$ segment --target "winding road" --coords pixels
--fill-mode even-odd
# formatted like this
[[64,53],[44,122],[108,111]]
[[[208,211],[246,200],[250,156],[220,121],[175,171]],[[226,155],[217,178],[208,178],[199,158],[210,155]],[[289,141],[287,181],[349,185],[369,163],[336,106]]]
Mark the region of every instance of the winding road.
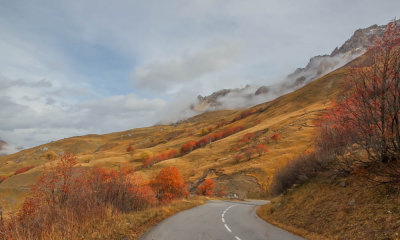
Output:
[[240,201],[221,201],[213,200],[205,204],[179,213],[163,221],[141,237],[141,240],[234,240],[301,240],[302,238],[272,225],[259,218],[256,213],[257,206],[269,203],[266,201],[257,200],[238,202]]

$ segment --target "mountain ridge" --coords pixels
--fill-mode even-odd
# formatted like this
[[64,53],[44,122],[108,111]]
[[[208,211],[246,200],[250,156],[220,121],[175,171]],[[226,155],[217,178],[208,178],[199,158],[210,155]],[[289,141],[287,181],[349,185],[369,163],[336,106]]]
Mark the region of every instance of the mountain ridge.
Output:
[[198,95],[196,104],[190,104],[190,109],[199,112],[210,111],[226,107],[231,108],[225,102],[224,98],[240,98],[244,101],[249,100],[249,106],[253,105],[252,99],[257,98],[267,101],[284,94],[295,90],[316,79],[338,68],[343,66],[364,53],[373,43],[375,39],[383,36],[386,26],[374,24],[368,27],[357,29],[350,38],[345,41],[340,47],[336,47],[330,54],[318,55],[310,58],[306,66],[302,68],[298,68],[286,76],[281,83],[269,86],[253,86],[247,85],[243,88],[229,89],[225,89],[219,90],[207,96]]

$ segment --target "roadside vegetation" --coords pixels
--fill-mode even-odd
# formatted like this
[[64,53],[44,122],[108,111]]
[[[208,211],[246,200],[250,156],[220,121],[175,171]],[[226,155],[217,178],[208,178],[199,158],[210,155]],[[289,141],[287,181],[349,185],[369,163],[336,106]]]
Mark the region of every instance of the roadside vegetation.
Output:
[[370,48],[364,57],[364,61],[356,66],[348,66],[349,72],[342,92],[332,105],[315,123],[318,127],[314,150],[298,156],[276,172],[271,185],[271,194],[277,196],[284,193],[270,206],[265,206],[259,210],[259,215],[271,222],[313,239],[399,239],[400,229],[400,211],[399,207],[400,181],[400,26],[393,22],[388,25],[383,39],[378,39],[375,45]]
[[75,155],[70,154],[63,154],[56,165],[45,167],[36,185],[32,187],[30,196],[26,198],[20,210],[15,213],[0,219],[0,239],[73,239],[112,238],[125,235],[129,239],[134,239],[155,223],[179,211],[201,204],[203,199],[186,200],[189,196],[186,185],[176,167],[164,167],[155,178],[149,182],[143,181],[130,166],[123,166],[118,170],[96,167],[89,170],[78,166]]

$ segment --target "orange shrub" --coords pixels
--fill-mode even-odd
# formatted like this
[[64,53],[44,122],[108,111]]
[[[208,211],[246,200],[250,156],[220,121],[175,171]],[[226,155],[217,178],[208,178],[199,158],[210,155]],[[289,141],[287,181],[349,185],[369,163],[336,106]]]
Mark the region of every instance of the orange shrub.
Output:
[[278,141],[280,138],[280,134],[278,133],[276,133],[272,135],[271,138],[273,140]]
[[212,196],[214,191],[215,185],[215,183],[213,179],[206,179],[198,188],[196,194],[201,195],[208,196]]
[[177,155],[177,151],[174,149],[170,149],[172,150],[162,152],[162,153],[154,155],[153,157],[148,157],[142,160],[142,163],[144,167],[149,167],[154,164],[161,161],[176,157]]
[[8,178],[5,176],[0,176],[0,183],[6,180]]
[[241,142],[247,143],[251,140],[255,138],[255,134],[253,133],[247,133],[242,137]]
[[176,167],[164,167],[160,172],[153,181],[151,181],[150,185],[156,194],[158,200],[163,203],[169,202],[174,199],[190,196],[187,190],[187,186],[184,182],[181,175]]
[[134,173],[134,169],[126,166],[118,171],[101,168],[93,168],[89,174],[89,188],[93,193],[94,202],[110,204],[120,211],[139,210],[156,203],[155,195],[151,188],[143,183],[142,179]]
[[255,150],[259,155],[260,156],[266,153],[267,152],[269,152],[269,148],[265,145],[261,144],[257,144],[259,145],[256,145]]
[[180,150],[182,154],[185,154],[190,152],[195,148],[196,144],[196,142],[194,141],[189,141],[189,142],[183,145],[182,146]]
[[176,157],[178,154],[178,153],[175,149],[171,149],[170,151],[169,149],[168,155],[168,159]]
[[15,171],[14,175],[20,174],[25,172],[35,167],[33,166],[26,166],[28,167],[24,167],[19,169]]
[[216,141],[229,136],[238,132],[244,129],[242,126],[235,126],[237,127],[232,127],[220,132],[210,134],[202,138],[197,141],[190,141],[181,146],[181,154],[186,154],[196,149],[207,145],[214,141]]
[[153,161],[153,159],[149,157],[148,157],[144,159],[143,158],[142,163],[143,167],[147,168],[148,167],[149,167],[154,164]]

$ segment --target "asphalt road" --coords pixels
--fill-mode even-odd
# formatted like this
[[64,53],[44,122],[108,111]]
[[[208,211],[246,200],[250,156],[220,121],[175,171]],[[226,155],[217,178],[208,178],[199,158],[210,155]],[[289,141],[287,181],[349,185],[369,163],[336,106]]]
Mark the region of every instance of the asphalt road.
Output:
[[267,201],[255,201],[238,202],[234,201],[210,201],[205,204],[179,213],[166,219],[154,227],[148,232],[140,238],[143,240],[230,240],[299,240],[304,239],[272,225],[259,218],[255,212],[258,206],[268,203]]

